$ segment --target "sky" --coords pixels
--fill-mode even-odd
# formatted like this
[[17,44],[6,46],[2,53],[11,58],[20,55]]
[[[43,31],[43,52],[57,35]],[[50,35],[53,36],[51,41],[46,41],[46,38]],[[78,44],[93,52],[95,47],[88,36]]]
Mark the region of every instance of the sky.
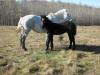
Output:
[[[54,0],[55,2],[59,1],[69,3],[79,4],[91,6],[95,7],[99,7],[100,9],[100,0]],[[48,0],[49,2],[53,0]],[[15,0],[18,1],[22,1],[20,0]]]
[[[95,7],[93,6],[97,7],[100,7],[100,0],[61,0],[63,2],[73,3],[78,4],[87,5]],[[55,0],[56,2],[60,0],[56,0]],[[53,0],[49,0],[47,1],[51,1]]]

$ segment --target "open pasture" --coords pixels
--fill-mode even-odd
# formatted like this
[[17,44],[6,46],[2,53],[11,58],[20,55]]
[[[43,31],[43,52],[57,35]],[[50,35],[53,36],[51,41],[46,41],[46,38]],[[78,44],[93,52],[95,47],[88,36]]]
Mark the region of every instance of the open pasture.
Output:
[[27,44],[28,51],[20,50],[19,45],[19,33],[16,32],[16,26],[0,26],[0,75],[100,75],[100,26],[79,26],[77,27],[76,44],[76,49],[75,51],[69,50],[65,50],[65,47],[69,45],[69,41],[66,34],[64,34],[64,38],[63,41],[59,41],[59,40],[58,36],[54,36],[54,50],[49,52],[50,53],[46,54],[44,49],[45,47],[45,33],[37,33],[33,31],[31,31],[26,41],[26,46]]

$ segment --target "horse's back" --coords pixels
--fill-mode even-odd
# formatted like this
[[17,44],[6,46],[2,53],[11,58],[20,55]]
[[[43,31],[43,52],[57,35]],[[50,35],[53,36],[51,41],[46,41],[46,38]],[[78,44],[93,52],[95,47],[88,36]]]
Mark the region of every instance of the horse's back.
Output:
[[47,16],[49,19],[50,20],[55,23],[59,23],[57,24],[61,23],[64,23],[66,21],[71,19],[71,18],[68,11],[66,9],[62,9],[54,13],[49,13]]
[[36,22],[40,21],[40,16],[34,15],[27,15],[23,17],[23,18],[24,23],[30,23],[28,24],[33,23],[38,23]]
[[21,22],[25,30],[26,29],[27,30],[28,29],[32,29],[32,28],[37,26],[35,25],[40,25],[41,23],[41,17],[36,15],[28,15],[24,16],[21,20]]

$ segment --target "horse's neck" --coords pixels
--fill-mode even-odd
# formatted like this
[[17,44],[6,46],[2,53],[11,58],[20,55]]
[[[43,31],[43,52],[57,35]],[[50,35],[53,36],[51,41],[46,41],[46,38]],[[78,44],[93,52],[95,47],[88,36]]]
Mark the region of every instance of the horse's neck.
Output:
[[39,33],[43,33],[46,32],[45,29],[42,28],[42,24],[41,17],[38,17],[37,20],[35,20],[34,24],[32,29],[35,31]]
[[53,22],[49,20],[47,20],[46,24],[45,22],[45,26],[47,29],[54,28],[56,27],[54,26],[58,26],[58,24]]

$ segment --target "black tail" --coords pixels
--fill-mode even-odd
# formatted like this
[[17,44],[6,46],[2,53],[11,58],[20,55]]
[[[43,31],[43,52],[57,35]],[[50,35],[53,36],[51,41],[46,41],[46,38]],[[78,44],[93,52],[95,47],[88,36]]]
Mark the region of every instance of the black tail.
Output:
[[77,29],[76,25],[72,20],[70,23],[72,32],[75,36],[77,32]]
[[74,30],[73,28],[74,34],[75,36],[77,32],[77,28],[75,24],[75,23],[73,23],[74,25]]

